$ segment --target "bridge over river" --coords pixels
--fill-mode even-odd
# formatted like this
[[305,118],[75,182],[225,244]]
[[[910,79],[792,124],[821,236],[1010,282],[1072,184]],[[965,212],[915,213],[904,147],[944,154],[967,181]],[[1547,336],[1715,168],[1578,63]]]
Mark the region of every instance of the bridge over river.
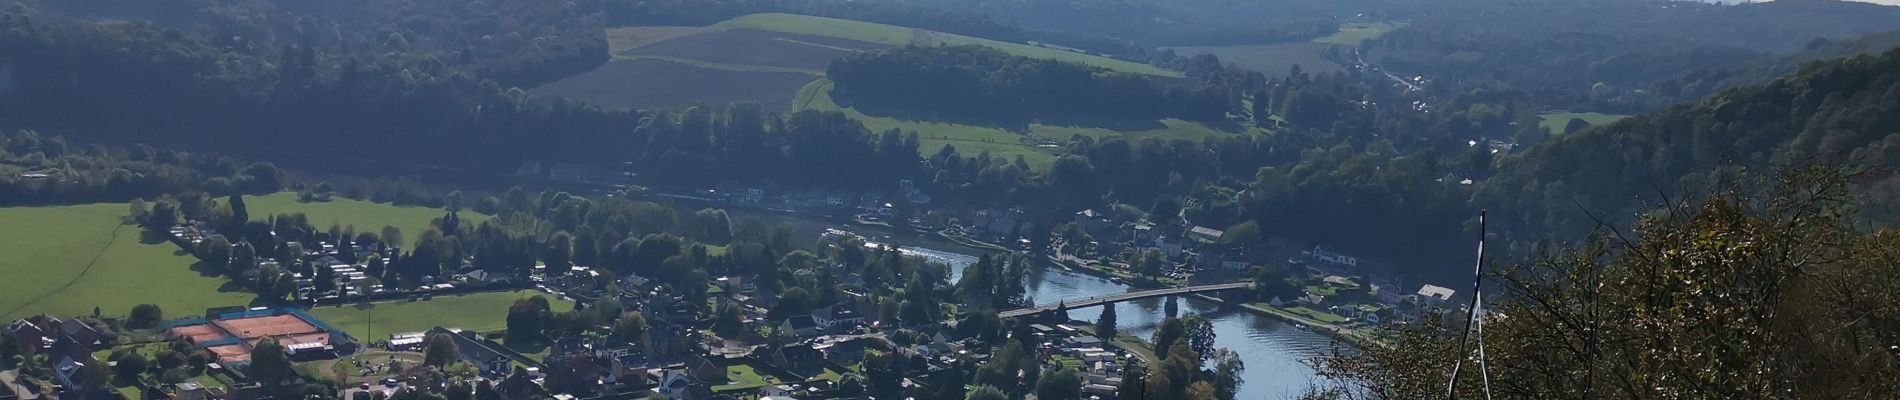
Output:
[[1232,283],[1179,287],[1120,293],[1111,295],[1091,297],[1080,299],[1069,299],[1053,304],[1010,310],[999,313],[1000,317],[1006,319],[1051,312],[1059,308],[1073,309],[1155,297],[1171,296],[1240,289],[1249,289],[1254,286],[1251,282]]

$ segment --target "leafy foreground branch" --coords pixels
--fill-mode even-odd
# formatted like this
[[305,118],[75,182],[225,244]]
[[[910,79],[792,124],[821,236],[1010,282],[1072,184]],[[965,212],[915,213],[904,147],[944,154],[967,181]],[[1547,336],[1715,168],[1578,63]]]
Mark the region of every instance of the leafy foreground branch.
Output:
[[[1591,241],[1500,272],[1491,278],[1503,288],[1502,298],[1489,306],[1484,325],[1492,395],[1499,399],[1698,399],[1895,398],[1900,395],[1900,280],[1900,233],[1886,227],[1870,232],[1851,228],[1850,174],[1823,167],[1792,171],[1763,191],[1736,186],[1698,201],[1675,201],[1640,220],[1629,232],[1608,227]],[[1398,332],[1390,346],[1320,357],[1313,362],[1330,383],[1315,386],[1306,399],[1442,399],[1456,353],[1457,329],[1430,326]],[[1484,390],[1479,373],[1461,374],[1458,392],[1474,399]]]

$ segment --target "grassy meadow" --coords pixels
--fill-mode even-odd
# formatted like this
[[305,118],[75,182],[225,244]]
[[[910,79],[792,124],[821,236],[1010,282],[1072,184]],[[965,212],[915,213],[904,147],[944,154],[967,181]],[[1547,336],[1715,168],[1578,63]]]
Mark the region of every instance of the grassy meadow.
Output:
[[7,320],[43,313],[62,317],[91,314],[96,306],[105,315],[127,315],[133,306],[144,303],[158,304],[170,316],[201,314],[205,308],[250,304],[255,296],[220,276],[202,274],[192,269],[196,259],[155,235],[145,235],[137,225],[121,224],[130,207],[124,203],[99,203],[82,205],[0,208],[0,254],[5,254],[0,267],[0,319]]
[[572,303],[541,292],[523,290],[510,292],[490,292],[437,296],[431,300],[414,302],[401,300],[362,304],[347,304],[314,308],[310,313],[336,328],[347,332],[361,341],[386,340],[390,334],[426,331],[437,326],[487,332],[505,330],[507,310],[515,300],[540,295],[548,298],[553,310],[566,311],[572,309]]
[[[416,206],[402,206],[336,197],[328,202],[300,202],[295,192],[280,192],[263,196],[246,196],[245,201],[252,219],[262,219],[273,215],[300,212],[307,216],[311,224],[319,229],[327,229],[330,225],[355,226],[358,232],[379,232],[382,226],[394,226],[402,229],[406,238],[414,238],[431,226],[434,220],[443,216],[447,212],[441,209]],[[477,223],[487,220],[489,216],[469,211],[458,213],[464,220]]]
[[1375,22],[1371,23],[1342,23],[1338,32],[1332,35],[1315,39],[1314,42],[1356,47],[1364,40],[1380,37],[1386,33],[1406,25],[1402,22]]
[[1132,141],[1150,137],[1181,138],[1198,141],[1205,137],[1243,132],[1258,133],[1259,129],[1225,131],[1200,123],[1177,119],[1156,120],[1156,126],[1149,129],[1121,131],[1104,128],[1031,124],[1026,133],[1012,132],[1003,128],[946,122],[917,120],[868,115],[859,110],[839,104],[830,97],[831,82],[827,80],[819,80],[803,88],[794,102],[794,111],[809,109],[844,112],[849,117],[862,122],[873,132],[881,132],[893,128],[917,132],[921,143],[918,151],[926,156],[934,154],[945,144],[954,146],[961,155],[972,156],[987,150],[994,157],[1009,159],[1022,156],[1031,169],[1041,171],[1052,165],[1061,146],[1077,135],[1086,136],[1099,140],[1111,137],[1121,137]]
[[979,45],[996,48],[1018,56],[1057,60],[1092,65],[1112,70],[1168,77],[1181,77],[1181,73],[1142,63],[1116,59],[1056,48],[1027,45],[876,23],[790,14],[768,13],[743,16],[713,25],[713,29],[751,29],[847,39],[897,46],[916,45]]
[[1592,126],[1599,126],[1609,124],[1628,117],[1628,115],[1607,114],[1591,112],[1577,113],[1563,111],[1540,113],[1541,120],[1538,125],[1554,134],[1562,134],[1566,126],[1572,118],[1581,118]]

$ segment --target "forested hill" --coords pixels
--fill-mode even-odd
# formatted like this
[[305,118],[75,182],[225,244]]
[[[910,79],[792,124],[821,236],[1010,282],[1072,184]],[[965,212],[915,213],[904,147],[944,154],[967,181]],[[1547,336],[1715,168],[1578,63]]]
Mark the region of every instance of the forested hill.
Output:
[[440,70],[468,71],[506,86],[526,87],[594,69],[609,59],[602,17],[567,0],[468,1],[464,0],[335,0],[313,1],[289,0],[0,0],[0,5],[13,3],[21,9],[36,10],[49,16],[88,20],[147,22],[204,36],[219,49],[251,53],[277,51],[289,47],[314,47],[323,52],[366,58],[396,58],[433,67],[429,74],[448,75]]
[[[1761,85],[1730,90],[1694,103],[1685,104],[1562,137],[1500,162],[1500,172],[1475,195],[1476,202],[1516,217],[1502,219],[1501,231],[1508,235],[1573,238],[1593,227],[1578,206],[1599,214],[1628,215],[1639,199],[1657,201],[1660,194],[1705,193],[1733,168],[1767,169],[1818,161],[1861,167],[1892,167],[1900,164],[1900,50],[1890,50],[1879,56],[1866,55],[1812,64],[1795,73]],[[1900,221],[1900,178],[1881,177],[1857,186],[1862,217],[1888,225]]]
[[1796,71],[1802,66],[1816,61],[1837,59],[1862,54],[1878,54],[1900,46],[1900,30],[1868,35],[1847,40],[1832,40],[1818,38],[1810,42],[1806,49],[1796,53],[1760,61],[1744,67],[1727,69],[1707,69],[1687,72],[1681,78],[1664,81],[1662,86],[1665,91],[1675,91],[1685,98],[1699,98],[1726,89],[1765,82]]

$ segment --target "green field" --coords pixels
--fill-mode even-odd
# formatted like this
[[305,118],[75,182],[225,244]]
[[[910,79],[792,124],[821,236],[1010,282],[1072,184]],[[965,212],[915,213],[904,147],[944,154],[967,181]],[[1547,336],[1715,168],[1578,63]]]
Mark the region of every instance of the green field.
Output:
[[1057,60],[1091,65],[1113,70],[1169,77],[1181,77],[1181,73],[1142,63],[1116,59],[1056,48],[1027,45],[876,23],[790,14],[769,13],[747,15],[713,25],[714,29],[751,29],[847,39],[897,46],[918,45],[980,45],[999,49],[1018,56]]
[[642,26],[638,27],[618,27],[605,29],[609,46],[610,55],[618,55],[633,49],[658,42],[699,33],[705,31],[699,27],[677,26]]
[[1375,23],[1345,23],[1341,25],[1337,33],[1325,37],[1314,39],[1315,43],[1325,43],[1349,46],[1358,46],[1361,41],[1379,37],[1388,32],[1406,25],[1402,22],[1377,22]]
[[572,309],[572,304],[541,292],[523,290],[511,292],[489,292],[439,296],[427,301],[392,301],[367,304],[349,304],[312,309],[310,313],[334,327],[346,331],[360,341],[386,340],[393,333],[422,332],[437,326],[485,332],[505,330],[507,309],[516,299],[539,295],[548,297],[554,311],[566,311]]
[[1340,65],[1321,57],[1320,52],[1332,45],[1321,43],[1294,43],[1288,44],[1202,47],[1175,47],[1171,49],[1183,56],[1193,56],[1203,54],[1213,54],[1223,62],[1232,63],[1240,67],[1276,77],[1285,76],[1296,65],[1300,66],[1303,72],[1310,74],[1319,74],[1335,72],[1344,70]]
[[727,367],[727,383],[712,387],[712,390],[717,393],[722,393],[756,389],[761,387],[783,383],[778,377],[770,375],[762,375],[756,371],[754,367],[748,364],[736,364]]
[[1541,119],[1539,125],[1554,134],[1562,134],[1564,129],[1572,118],[1581,118],[1592,126],[1599,126],[1609,124],[1628,117],[1628,115],[1605,114],[1592,112],[1582,113],[1576,113],[1561,111],[1540,114]]
[[[1053,163],[1057,151],[1075,135],[1088,136],[1098,140],[1118,136],[1132,141],[1148,137],[1177,137],[1197,141],[1210,136],[1232,134],[1201,123],[1176,119],[1156,120],[1156,128],[1130,131],[1119,131],[1103,128],[1030,124],[1028,133],[1020,134],[1002,128],[943,122],[905,119],[868,115],[856,109],[839,105],[830,96],[831,81],[820,80],[804,86],[794,101],[794,111],[809,109],[844,112],[850,118],[860,121],[872,132],[880,132],[894,128],[909,132],[917,132],[921,143],[918,151],[926,156],[934,154],[945,144],[953,145],[959,153],[967,157],[987,151],[994,157],[1009,159],[1021,155],[1033,170],[1044,170]],[[1247,132],[1259,132],[1256,128]]]
[[205,308],[250,304],[255,296],[217,275],[205,276],[191,269],[196,260],[172,244],[154,236],[144,237],[139,227],[120,223],[130,209],[125,203],[102,203],[86,205],[0,208],[0,264],[0,320],[6,320],[43,313],[61,317],[92,314],[95,306],[106,315],[126,315],[134,305],[145,303],[157,304],[170,316],[201,314]]
[[[245,197],[245,202],[253,219],[262,219],[272,215],[299,212],[307,216],[311,224],[319,229],[326,229],[332,224],[355,226],[358,232],[378,232],[382,226],[394,226],[403,230],[407,238],[419,237],[421,231],[431,226],[433,220],[443,216],[445,211],[433,208],[412,206],[399,206],[337,197],[327,202],[300,202],[295,192],[281,192],[269,195]],[[466,221],[477,223],[487,220],[489,216],[464,210],[458,215]]]
[[1020,154],[1033,169],[1043,169],[1052,164],[1055,157],[1051,152],[1038,148],[1032,143],[1024,143],[1024,136],[999,128],[929,121],[908,120],[879,116],[869,116],[855,109],[838,105],[830,96],[831,81],[820,80],[805,86],[794,101],[794,110],[812,109],[824,111],[841,111],[851,118],[861,122],[872,132],[881,132],[892,128],[917,132],[921,143],[918,151],[926,155],[934,154],[945,144],[953,145],[964,156],[973,156],[986,150],[996,157],[1013,158]]
[[825,75],[825,71],[801,68],[763,65],[748,65],[719,63],[678,57],[641,55],[615,55],[612,60],[654,60],[678,63],[703,68],[726,71],[743,72],[777,72],[802,74],[820,77]]

